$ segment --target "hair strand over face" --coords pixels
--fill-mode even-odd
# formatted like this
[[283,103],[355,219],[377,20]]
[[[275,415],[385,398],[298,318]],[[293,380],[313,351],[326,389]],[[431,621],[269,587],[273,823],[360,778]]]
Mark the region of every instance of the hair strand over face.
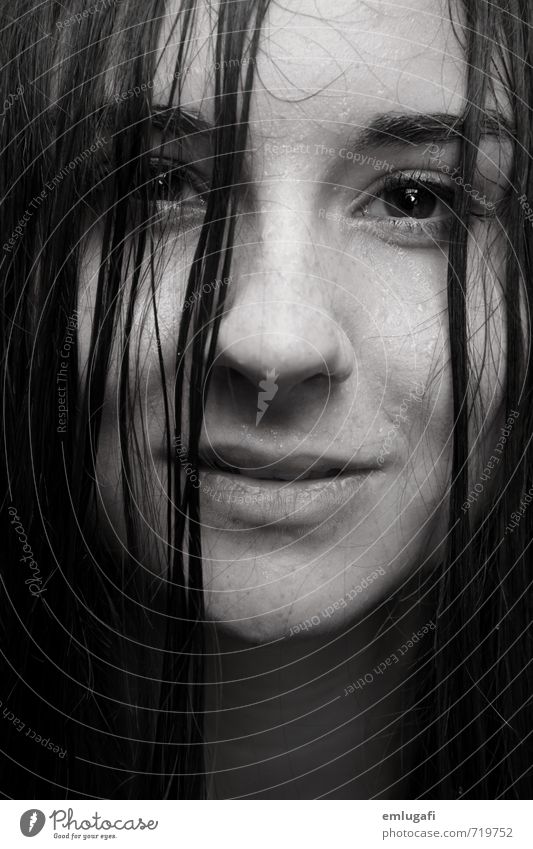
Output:
[[[2,304],[3,526],[6,554],[2,576],[5,692],[18,717],[39,717],[41,736],[64,742],[66,757],[50,759],[40,746],[28,746],[19,764],[16,734],[2,747],[11,764],[10,793],[14,798],[205,798],[208,767],[204,759],[203,706],[204,617],[199,493],[177,463],[175,444],[185,444],[193,472],[198,476],[198,443],[225,296],[225,287],[203,286],[230,274],[240,178],[261,28],[269,7],[267,0],[222,1],[217,8],[214,76],[216,112],[212,185],[185,292],[195,308],[183,310],[176,348],[174,392],[170,398],[156,307],[157,243],[151,224],[138,226],[153,217],[154,201],[149,188],[150,120],[158,44],[167,9],[163,0],[114,2],[73,26],[57,27],[82,11],[81,1],[2,0],[0,81],[4,92],[22,91],[18,103],[3,113],[0,182],[4,241],[24,220],[23,233],[2,257]],[[469,443],[476,384],[468,354],[467,285],[469,196],[459,196],[450,243],[447,285],[454,427],[447,554],[433,578],[438,613],[430,676],[426,664],[417,681],[420,764],[411,777],[413,798],[527,798],[531,793],[531,723],[527,673],[531,660],[529,547],[533,536],[533,511],[525,510],[512,534],[505,529],[533,485],[531,445],[533,406],[530,347],[533,236],[519,198],[533,196],[531,172],[533,87],[532,10],[526,0],[466,1],[458,7],[465,39],[467,101],[460,165],[467,183],[475,169],[483,114],[495,78],[501,76],[513,119],[513,168],[505,213],[508,248],[505,273],[506,371],[502,417],[518,412],[505,448],[499,482],[475,522],[463,508],[472,471]],[[144,568],[147,528],[139,513],[134,470],[143,468],[145,445],[132,424],[138,398],[129,376],[137,354],[130,348],[146,253],[166,427],[167,475],[166,539],[159,577]],[[96,460],[114,344],[120,349],[118,410],[122,496],[127,545],[119,554],[95,528],[106,521],[96,476]],[[70,317],[76,315],[88,217],[97,218],[102,240],[87,373],[80,376],[75,339],[66,368],[70,418],[64,432],[57,429],[57,361]],[[196,21],[197,3],[184,3],[171,32],[179,34],[176,65],[168,106],[178,98]],[[19,545],[8,508],[15,509],[47,590],[36,598],[23,584]],[[145,86],[146,94],[113,102],[107,89],[111,76],[119,93]],[[98,150],[108,157],[103,175]],[[244,81],[240,60],[247,53]],[[132,203],[131,186],[141,186]]]

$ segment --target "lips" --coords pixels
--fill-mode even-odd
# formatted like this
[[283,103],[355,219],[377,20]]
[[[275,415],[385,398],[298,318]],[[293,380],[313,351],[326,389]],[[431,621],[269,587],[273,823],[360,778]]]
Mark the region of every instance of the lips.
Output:
[[253,478],[247,474],[219,471],[201,466],[199,487],[204,519],[210,527],[223,531],[237,527],[252,530],[264,530],[278,528],[306,528],[318,531],[336,517],[339,521],[343,516],[348,522],[357,506],[362,504],[362,490],[365,486],[365,501],[374,497],[370,494],[375,488],[372,481],[380,472],[368,471],[350,472],[331,477],[290,479],[258,478],[256,471]]
[[225,474],[229,474],[264,481],[296,482],[333,479],[345,474],[352,474],[371,470],[372,466],[359,461],[354,462],[352,458],[344,458],[334,455],[321,454],[318,450],[311,455],[294,452],[288,452],[283,456],[261,448],[252,452],[228,446],[211,446],[209,450],[200,451],[200,459],[203,467]]
[[252,530],[280,528],[305,528],[319,530],[333,518],[343,516],[347,519],[362,502],[364,486],[367,500],[379,484],[383,472],[370,445],[357,449],[352,456],[346,456],[346,450],[315,442],[311,451],[304,442],[284,440],[282,446],[274,440],[267,442],[245,437],[240,445],[220,437],[216,442],[201,438],[199,449],[199,487],[204,518],[208,525],[221,531],[237,527]]
[[285,482],[321,479],[337,477],[343,470],[339,467],[305,466],[301,464],[284,464],[283,461],[262,466],[252,467],[238,466],[226,463],[218,459],[205,461],[205,466],[220,472],[260,480],[276,480]]

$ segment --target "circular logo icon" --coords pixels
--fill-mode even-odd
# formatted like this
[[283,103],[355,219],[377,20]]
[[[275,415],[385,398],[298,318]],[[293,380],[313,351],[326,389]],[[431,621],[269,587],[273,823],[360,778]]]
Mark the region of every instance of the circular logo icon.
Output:
[[43,812],[37,809],[31,809],[22,814],[20,821],[20,828],[23,835],[27,837],[33,837],[40,833],[45,824],[46,818]]

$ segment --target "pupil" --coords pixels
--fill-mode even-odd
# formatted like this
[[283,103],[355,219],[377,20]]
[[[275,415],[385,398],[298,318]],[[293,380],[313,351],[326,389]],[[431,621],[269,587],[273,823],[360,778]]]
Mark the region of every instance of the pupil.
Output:
[[170,185],[169,184],[169,177],[167,172],[162,172],[164,173],[159,174],[155,181],[155,186],[156,194],[159,200],[165,200],[168,198]]
[[417,219],[422,219],[429,218],[435,211],[437,199],[429,190],[418,187],[404,187],[387,192],[386,204],[390,208],[390,212],[393,217],[411,217]]

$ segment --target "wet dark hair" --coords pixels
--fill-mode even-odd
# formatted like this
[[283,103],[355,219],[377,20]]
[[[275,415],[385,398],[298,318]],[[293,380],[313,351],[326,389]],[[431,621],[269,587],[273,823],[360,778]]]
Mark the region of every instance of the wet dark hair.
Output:
[[[3,793],[14,798],[203,798],[207,792],[202,723],[204,630],[199,497],[190,475],[182,476],[173,448],[175,438],[183,439],[192,468],[198,473],[198,437],[226,288],[204,285],[228,276],[250,96],[266,0],[222,1],[216,15],[215,100],[217,104],[212,178],[186,293],[195,308],[184,310],[177,344],[174,398],[168,396],[168,378],[159,346],[168,458],[166,550],[159,573],[142,568],[147,528],[136,507],[134,468],[144,474],[143,436],[131,427],[136,398],[129,381],[134,308],[143,284],[140,258],[152,254],[149,307],[155,311],[157,237],[150,222],[156,214],[151,176],[153,89],[159,39],[167,11],[163,0],[109,2],[84,18],[80,1],[3,0],[0,12],[0,86],[5,102],[1,119],[2,421],[2,708],[36,731],[46,746],[24,740],[11,718],[3,723],[3,756],[10,765]],[[506,318],[506,374],[502,422],[511,419],[500,465],[478,516],[463,507],[468,498],[476,383],[468,360],[466,270],[470,197],[458,194],[450,239],[448,293],[454,423],[447,551],[427,590],[437,597],[435,644],[421,659],[416,676],[415,722],[405,727],[405,742],[417,746],[417,766],[411,777],[413,798],[527,798],[531,793],[531,602],[528,551],[532,538],[533,511],[522,508],[532,484],[530,326],[532,231],[521,197],[531,198],[532,11],[526,2],[468,2],[449,8],[461,20],[468,74],[460,168],[468,184],[474,171],[486,101],[495,79],[501,79],[510,116],[513,163],[501,219],[507,238],[505,279],[501,281]],[[121,347],[118,409],[127,549],[118,553],[95,528],[105,520],[94,474],[106,383],[119,326]],[[87,229],[97,223],[103,238],[87,375],[81,380],[77,360],[77,297]],[[157,111],[163,135],[171,133],[165,109],[179,97],[196,16],[195,4],[184,3],[171,35],[179,44],[172,90]],[[69,412],[58,426],[58,384]],[[123,284],[127,262],[132,270],[127,291]],[[59,359],[69,337],[67,366]]]

